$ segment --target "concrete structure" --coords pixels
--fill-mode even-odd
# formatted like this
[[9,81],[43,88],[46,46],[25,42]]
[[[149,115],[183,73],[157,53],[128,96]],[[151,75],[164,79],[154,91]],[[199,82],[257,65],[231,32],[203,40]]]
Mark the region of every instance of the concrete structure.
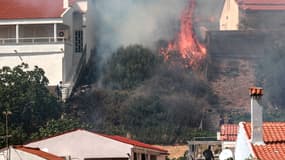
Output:
[[66,99],[70,95],[82,67],[87,63],[90,56],[90,48],[88,48],[87,43],[88,36],[86,23],[87,15],[87,0],[81,0],[71,1],[65,0],[14,0],[10,1],[0,1],[0,67],[6,66],[13,67],[22,63],[28,63],[31,70],[35,65],[43,68],[51,86],[56,86],[62,80],[63,94],[63,99]]
[[37,148],[33,148],[20,146],[10,146],[9,149],[5,148],[1,149],[0,152],[0,160],[65,160],[65,159],[45,152]]
[[250,88],[251,104],[251,123],[244,122],[240,122],[239,126],[239,130],[236,144],[235,155],[235,160],[243,160],[248,158],[262,160],[280,159],[284,159],[285,155],[285,137],[284,133],[285,127],[285,122],[262,122],[262,111],[261,100],[263,93],[263,88],[252,87]]
[[260,29],[264,29],[277,30],[284,27],[285,13],[285,2],[281,0],[225,0],[223,8],[220,19],[220,30],[237,30]]
[[236,0],[225,0],[224,3],[224,4],[220,19],[220,30],[238,30],[239,28],[239,8]]
[[222,149],[221,148],[221,141],[217,140],[217,137],[194,137],[191,141],[187,141],[189,149],[188,156],[190,160],[199,160],[204,159],[203,152],[206,149],[210,146],[215,158],[217,158],[219,154]]
[[239,126],[240,128],[238,134],[237,142],[236,146],[235,155],[235,160],[243,160],[247,158],[254,158],[260,160],[271,160],[284,159],[285,155],[285,137],[284,132],[285,126],[285,122],[263,122],[262,130],[263,130],[263,139],[264,144],[254,144],[252,143],[251,130],[251,124],[246,122],[240,122]]
[[30,147],[34,147],[39,148],[55,155],[62,157],[66,157],[70,159],[77,159],[82,160],[86,159],[93,160],[105,159],[112,160],[110,159],[125,160],[165,160],[168,153],[167,151],[144,143],[129,139],[124,137],[116,136],[104,135],[91,132],[84,130],[79,129],[73,131],[38,141],[30,143],[24,146]]

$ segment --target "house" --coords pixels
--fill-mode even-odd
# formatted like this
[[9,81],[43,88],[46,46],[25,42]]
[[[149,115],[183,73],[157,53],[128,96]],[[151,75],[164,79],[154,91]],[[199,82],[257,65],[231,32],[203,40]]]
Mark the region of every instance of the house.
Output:
[[263,88],[250,87],[251,105],[251,122],[240,122],[239,125],[238,137],[237,137],[235,153],[235,160],[242,160],[250,158],[261,160],[284,159],[285,155],[285,133],[284,135],[285,127],[285,122],[263,122],[262,117],[262,108],[261,103],[263,92]]
[[259,159],[257,160],[261,160],[284,159],[285,155],[285,137],[284,133],[285,127],[285,122],[264,122],[262,126],[263,134],[264,134],[262,140],[263,144],[255,144],[251,142],[252,137],[251,136],[252,132],[251,131],[251,124],[246,122],[242,122],[238,125],[240,126],[239,137],[237,141],[237,144],[235,154],[235,159],[238,160],[244,160],[246,156],[248,158],[252,156],[253,157]]
[[238,125],[236,124],[222,124],[220,128],[220,132],[217,133],[217,137],[218,137],[217,139],[221,141],[222,149],[222,150],[227,148],[232,150],[233,152],[235,147],[237,137],[238,129]]
[[22,63],[28,63],[31,69],[32,69],[36,66],[43,68],[47,77],[49,80],[49,86],[55,86],[61,83],[62,85],[62,98],[65,99],[70,95],[81,69],[88,61],[91,49],[87,45],[88,34],[87,33],[88,29],[87,24],[87,0],[6,0],[2,0],[0,3],[0,67],[6,66],[13,67]]
[[33,148],[21,146],[10,146],[9,149],[5,148],[1,149],[0,152],[0,160],[5,160],[9,159],[14,160],[65,160],[64,158],[53,155],[49,153],[43,151],[37,148]]
[[84,159],[93,160],[102,160],[100,159],[110,160],[114,159],[119,160],[165,160],[168,153],[167,151],[154,146],[120,136],[106,135],[100,134],[80,129],[68,132],[55,136],[27,144],[26,147],[41,148],[39,149],[44,150],[50,153],[62,157],[68,157],[66,158],[71,159],[86,160]]
[[220,30],[238,30],[259,29],[263,29],[278,30],[284,27],[285,13],[285,1],[281,0],[225,0],[223,8],[220,19]]

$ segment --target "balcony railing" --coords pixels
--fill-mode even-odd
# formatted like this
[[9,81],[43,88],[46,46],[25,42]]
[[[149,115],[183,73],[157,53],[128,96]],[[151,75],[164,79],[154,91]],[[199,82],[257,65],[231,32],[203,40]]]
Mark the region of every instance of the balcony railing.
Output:
[[13,38],[0,38],[0,45],[17,45],[21,44],[19,45],[28,44],[51,44],[60,43],[64,43],[65,39],[64,37],[55,37],[57,38],[51,37],[31,37],[27,38],[17,38],[19,39]]

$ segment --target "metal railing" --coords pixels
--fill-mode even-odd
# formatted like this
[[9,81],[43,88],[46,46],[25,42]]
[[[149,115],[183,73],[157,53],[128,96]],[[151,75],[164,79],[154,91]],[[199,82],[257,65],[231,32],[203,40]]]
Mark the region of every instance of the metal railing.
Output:
[[22,44],[20,45],[25,44],[51,44],[60,43],[64,43],[65,39],[64,37],[55,37],[57,38],[51,37],[29,37],[25,38],[17,38],[19,39],[13,38],[0,38],[0,45],[17,45]]

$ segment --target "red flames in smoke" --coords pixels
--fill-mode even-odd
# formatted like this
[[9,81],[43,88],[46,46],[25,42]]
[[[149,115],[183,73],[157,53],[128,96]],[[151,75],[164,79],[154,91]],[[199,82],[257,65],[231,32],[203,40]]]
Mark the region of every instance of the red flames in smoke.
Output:
[[206,54],[206,50],[205,46],[200,43],[199,42],[196,38],[195,34],[194,34],[192,21],[193,19],[193,15],[195,4],[194,0],[189,0],[189,4],[187,8],[182,12],[180,26],[180,31],[177,36],[175,41],[170,43],[169,43],[167,48],[162,49],[161,53],[163,54],[166,60],[168,60],[168,59],[170,52],[174,51],[178,51],[181,55],[180,55],[186,62],[187,67],[194,67],[199,64],[200,61],[204,58]]

